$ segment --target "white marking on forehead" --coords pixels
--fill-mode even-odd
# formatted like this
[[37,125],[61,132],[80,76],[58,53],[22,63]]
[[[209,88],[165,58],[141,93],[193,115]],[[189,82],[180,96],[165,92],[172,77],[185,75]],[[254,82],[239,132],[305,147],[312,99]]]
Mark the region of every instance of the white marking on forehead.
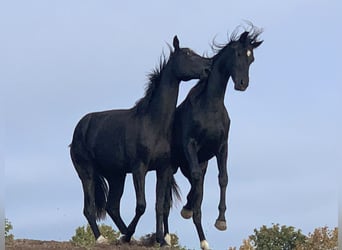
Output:
[[247,56],[250,57],[252,53],[250,50],[247,50]]

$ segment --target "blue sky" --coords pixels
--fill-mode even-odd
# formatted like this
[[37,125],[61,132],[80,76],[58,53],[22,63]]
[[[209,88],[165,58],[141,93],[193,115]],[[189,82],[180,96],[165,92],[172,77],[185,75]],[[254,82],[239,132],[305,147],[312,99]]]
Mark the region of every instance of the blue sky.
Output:
[[[337,227],[338,168],[341,164],[342,119],[340,112],[342,91],[340,65],[341,52],[340,1],[294,1],[207,1],[145,1],[141,2],[87,1],[35,1],[2,1],[0,8],[1,37],[0,41],[1,55],[0,64],[1,94],[4,131],[4,143],[1,148],[5,164],[5,215],[14,225],[13,234],[18,238],[69,240],[77,227],[87,223],[82,213],[83,197],[81,185],[70,160],[68,148],[75,125],[84,114],[93,111],[130,107],[143,96],[146,76],[157,64],[162,51],[168,52],[167,43],[171,43],[174,35],[178,35],[182,47],[190,47],[197,52],[212,55],[210,44],[213,38],[222,43],[227,42],[227,35],[246,19],[265,30],[261,36],[264,42],[255,52],[255,61],[250,68],[250,87],[243,93],[234,91],[230,80],[227,90],[225,102],[232,121],[229,142],[229,182],[227,196],[227,213],[228,231],[218,232],[214,227],[219,199],[216,161],[211,161],[206,178],[203,207],[203,224],[208,241],[213,249],[226,249],[230,246],[237,246],[258,227],[278,223],[296,227],[307,233],[320,226]],[[181,204],[172,210],[170,218],[170,230],[178,234],[182,245],[197,249],[199,244],[193,223],[180,217]],[[155,230],[154,221],[155,175],[152,171],[146,178],[147,210],[138,226],[136,235],[141,236]],[[127,179],[122,205],[122,215],[128,221],[133,217],[135,198],[130,175]],[[180,185],[185,199],[189,186],[184,177],[177,173],[176,178]],[[195,82],[181,83],[180,102]],[[116,228],[109,219],[104,221]]]

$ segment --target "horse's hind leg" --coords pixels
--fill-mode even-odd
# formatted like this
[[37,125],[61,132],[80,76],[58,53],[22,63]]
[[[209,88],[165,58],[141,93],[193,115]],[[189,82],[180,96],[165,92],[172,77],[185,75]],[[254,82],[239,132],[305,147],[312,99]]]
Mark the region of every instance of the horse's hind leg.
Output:
[[107,243],[106,239],[102,236],[97,225],[96,221],[96,217],[95,196],[95,184],[92,177],[83,175],[81,178],[84,194],[84,208],[83,212],[85,217],[86,217],[95,237],[97,243]]
[[118,228],[122,234],[126,235],[127,233],[127,227],[123,220],[122,219],[120,213],[120,205],[121,199],[124,189],[125,177],[127,176],[124,174],[120,175],[117,175],[109,181],[109,193],[106,210],[111,217]]
[[[95,200],[96,190],[98,187],[99,183],[96,184],[96,180],[99,181],[95,177],[95,167],[92,163],[92,161],[83,146],[83,145],[78,142],[73,140],[72,144],[70,146],[70,155],[75,169],[82,183],[83,190],[84,196],[84,205],[83,212],[90,226],[95,237],[97,243],[106,243],[108,242],[101,234],[98,227],[96,221],[97,217],[96,198]],[[105,194],[102,195],[105,196]]]

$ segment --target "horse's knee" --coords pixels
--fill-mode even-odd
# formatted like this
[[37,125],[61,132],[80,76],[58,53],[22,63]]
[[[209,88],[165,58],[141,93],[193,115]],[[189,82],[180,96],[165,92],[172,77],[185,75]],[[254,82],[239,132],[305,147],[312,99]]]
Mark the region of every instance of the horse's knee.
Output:
[[181,209],[181,216],[185,219],[190,219],[193,215],[193,211],[189,209],[186,208],[186,207],[183,207],[182,211]]
[[228,176],[226,173],[225,175],[219,176],[219,185],[222,187],[226,187],[228,183]]

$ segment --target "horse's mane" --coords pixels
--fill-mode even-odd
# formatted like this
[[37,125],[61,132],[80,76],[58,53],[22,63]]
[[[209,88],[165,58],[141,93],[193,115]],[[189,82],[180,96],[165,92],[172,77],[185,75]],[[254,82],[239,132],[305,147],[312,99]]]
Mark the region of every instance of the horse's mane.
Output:
[[215,41],[215,38],[212,42],[211,47],[212,51],[216,54],[212,57],[214,61],[223,52],[225,48],[231,46],[238,41],[242,33],[247,32],[248,32],[247,40],[248,39],[250,44],[252,44],[256,42],[258,42],[259,35],[263,32],[263,30],[253,25],[252,23],[248,22],[248,27],[245,27],[241,25],[235,28],[233,32],[232,32],[230,36],[228,34],[228,42],[223,44],[221,44]]
[[[228,37],[228,42],[223,44],[217,43],[214,38],[212,42],[211,47],[212,50],[215,55],[211,57],[212,62],[212,66],[218,57],[219,58],[222,53],[224,53],[225,49],[231,46],[239,40],[240,36],[243,32],[248,32],[248,34],[247,39],[248,37],[250,43],[252,44],[256,42],[258,42],[258,38],[261,33],[262,33],[262,29],[255,27],[252,23],[248,23],[249,27],[244,27],[240,25],[240,26],[236,27],[229,37],[229,34]],[[190,99],[195,98],[196,98],[204,92],[208,83],[208,81],[210,74],[207,77],[200,80],[197,83],[189,92],[188,96]]]
[[167,58],[163,52],[161,56],[160,55],[159,64],[147,75],[148,79],[148,83],[146,84],[144,97],[143,97],[137,101],[134,107],[136,109],[136,113],[139,114],[144,113],[144,111],[146,111],[153,96],[160,83],[161,79],[161,76],[162,72],[166,65],[172,53],[172,51],[170,48],[170,56],[168,57]]

